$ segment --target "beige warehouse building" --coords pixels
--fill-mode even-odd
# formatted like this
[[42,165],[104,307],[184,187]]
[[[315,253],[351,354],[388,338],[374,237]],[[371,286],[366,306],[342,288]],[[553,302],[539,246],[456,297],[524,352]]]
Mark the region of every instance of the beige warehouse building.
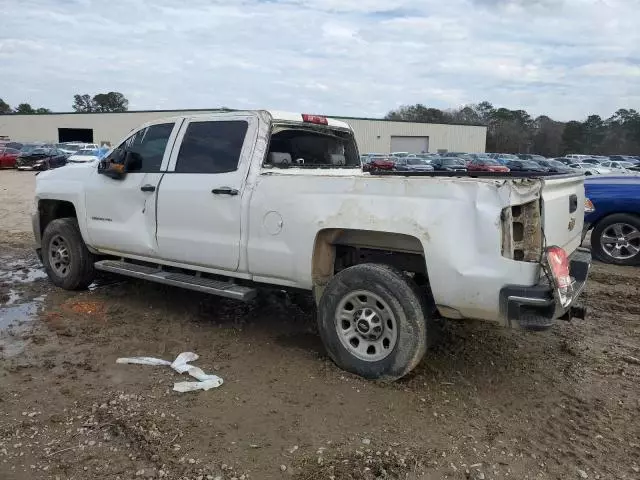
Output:
[[[117,144],[129,131],[143,123],[165,117],[213,113],[217,110],[166,110],[164,111],[133,111],[122,113],[59,113],[32,115],[13,114],[0,116],[0,137],[7,137],[12,140],[22,142],[31,141],[62,142],[75,140],[88,142]],[[360,153],[387,153],[399,151],[417,152],[472,152],[477,153],[485,151],[487,129],[483,126],[436,124],[390,121],[374,119],[331,116],[348,123],[354,130]]]

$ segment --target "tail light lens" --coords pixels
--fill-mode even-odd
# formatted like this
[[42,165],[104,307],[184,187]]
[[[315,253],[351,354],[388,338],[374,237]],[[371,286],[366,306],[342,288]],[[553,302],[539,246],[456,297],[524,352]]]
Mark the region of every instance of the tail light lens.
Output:
[[556,246],[548,248],[546,252],[546,260],[557,292],[561,303],[563,307],[567,307],[571,303],[573,296],[573,280],[570,275],[569,264],[569,260],[565,250]]
[[595,212],[595,207],[591,200],[589,198],[585,198],[584,207],[585,214],[586,213],[591,213]]

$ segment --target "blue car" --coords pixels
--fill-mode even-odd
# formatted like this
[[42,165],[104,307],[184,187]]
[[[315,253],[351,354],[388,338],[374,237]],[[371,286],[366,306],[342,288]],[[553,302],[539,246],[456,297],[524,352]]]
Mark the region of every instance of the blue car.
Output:
[[621,265],[640,265],[640,176],[626,176],[597,176],[587,177],[585,181],[586,196],[593,204],[594,208],[592,212],[585,212],[585,232],[592,229],[591,242],[593,256],[603,262]]

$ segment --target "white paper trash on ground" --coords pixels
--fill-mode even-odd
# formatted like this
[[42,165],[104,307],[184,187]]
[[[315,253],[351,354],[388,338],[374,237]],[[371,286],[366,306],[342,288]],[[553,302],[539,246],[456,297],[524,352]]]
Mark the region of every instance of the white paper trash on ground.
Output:
[[207,374],[201,369],[191,365],[187,362],[198,360],[199,356],[192,352],[184,352],[179,354],[173,362],[151,357],[142,357],[118,358],[115,363],[122,364],[135,364],[159,366],[169,366],[178,373],[187,373],[198,380],[197,382],[180,382],[174,383],[174,391],[183,392],[202,390],[207,390],[218,387],[223,384],[223,380],[220,376]]

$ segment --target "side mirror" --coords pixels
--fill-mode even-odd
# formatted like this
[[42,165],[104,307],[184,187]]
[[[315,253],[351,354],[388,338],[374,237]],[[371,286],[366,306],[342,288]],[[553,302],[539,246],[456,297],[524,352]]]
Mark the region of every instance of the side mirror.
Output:
[[100,160],[98,164],[98,173],[102,174],[114,179],[122,179],[125,174],[125,160],[126,152],[122,149],[116,149],[107,157]]

